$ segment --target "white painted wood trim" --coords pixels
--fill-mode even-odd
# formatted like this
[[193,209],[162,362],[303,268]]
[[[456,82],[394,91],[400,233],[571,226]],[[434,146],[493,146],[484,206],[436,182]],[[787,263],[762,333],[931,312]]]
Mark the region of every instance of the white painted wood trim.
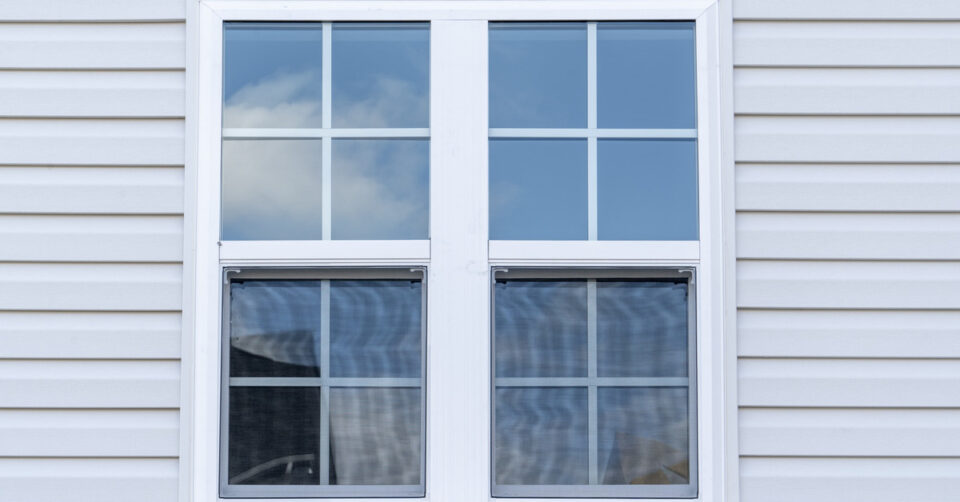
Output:
[[[219,372],[220,348],[219,330],[220,320],[220,287],[217,238],[219,227],[220,134],[222,90],[222,17],[201,2],[196,20],[197,40],[197,81],[188,81],[188,91],[197,95],[196,134],[188,140],[196,142],[195,168],[190,171],[196,191],[188,197],[187,207],[192,209],[196,221],[194,234],[188,239],[194,242],[194,275],[184,281],[193,283],[195,299],[189,316],[184,314],[185,322],[192,319],[189,336],[192,346],[184,345],[183,351],[193,351],[192,411],[193,429],[188,433],[194,441],[189,445],[191,475],[181,482],[193,483],[183,490],[189,494],[188,502],[217,501],[218,482],[220,377]],[[189,89],[189,85],[197,85],[197,90]]]
[[198,263],[201,258],[197,244],[201,229],[198,224],[199,180],[199,114],[201,85],[199,79],[201,43],[200,4],[195,0],[183,0],[185,16],[185,100],[184,105],[185,127],[184,155],[183,260],[180,351],[178,494],[178,501],[187,502],[201,499],[197,496],[199,473],[198,454],[202,453],[203,445],[196,439],[200,430],[197,414],[200,381],[197,377],[196,364],[200,355],[196,341],[200,326],[196,315],[202,297],[198,288],[201,282],[198,272]]
[[225,265],[237,266],[242,265],[298,263],[306,265],[313,264],[331,264],[351,263],[378,264],[426,263],[430,257],[430,240],[392,241],[362,241],[334,240],[327,241],[226,241],[221,244],[220,255],[221,262]]
[[720,430],[721,451],[717,456],[722,466],[718,499],[730,502],[740,502],[739,412],[738,403],[738,347],[736,263],[736,253],[735,134],[734,59],[733,36],[734,0],[718,0],[717,7],[718,43],[716,47],[719,76],[716,99],[719,109],[717,121],[720,153],[719,162],[720,221],[717,236],[722,271],[721,278],[721,334],[722,344],[720,348],[721,384],[719,411],[723,424]]
[[700,222],[700,261],[697,277],[698,370],[699,468],[701,500],[723,501],[727,473],[726,454],[728,448],[737,446],[725,444],[728,419],[725,410],[724,320],[724,242],[722,181],[719,37],[718,6],[714,4],[698,17],[696,27],[697,55],[697,109]]
[[402,20],[572,20],[649,20],[696,19],[717,0],[642,0],[634,2],[619,0],[597,0],[590,2],[579,0],[554,0],[548,5],[538,0],[511,0],[507,1],[487,0],[436,1],[424,0],[397,2],[386,0],[315,0],[299,1],[243,0],[212,0],[204,2],[224,18],[232,20],[327,20],[331,21]]
[[700,259],[700,244],[696,241],[499,241],[489,241],[489,253],[491,265],[508,265],[531,264],[547,262],[562,263],[576,263],[658,265],[671,265],[694,264]]

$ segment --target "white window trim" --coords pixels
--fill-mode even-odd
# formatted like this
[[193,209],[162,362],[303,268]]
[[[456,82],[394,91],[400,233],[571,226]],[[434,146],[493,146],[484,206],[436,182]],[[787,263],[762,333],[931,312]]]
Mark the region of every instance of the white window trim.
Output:
[[[686,500],[717,501],[737,499],[735,323],[733,316],[732,120],[729,3],[722,0],[417,0],[413,1],[325,0],[287,1],[255,0],[187,0],[187,122],[180,495],[182,501],[218,501],[221,266],[251,265],[376,266],[429,265],[428,341],[427,496],[406,501],[477,501],[490,500],[490,367],[489,274],[492,266],[635,266],[692,267],[697,270],[699,498]],[[487,242],[487,20],[662,20],[668,19],[696,20],[700,242]],[[321,244],[284,241],[218,244],[222,41],[223,20],[431,21],[431,241],[332,241]],[[469,337],[451,337],[449,327],[473,325],[479,334]],[[483,54],[482,63],[462,56],[467,53]],[[442,239],[453,232],[471,237],[462,239]],[[437,294],[456,285],[457,295]],[[530,502],[545,502],[553,499],[512,499]],[[342,499],[357,502],[385,499]]]

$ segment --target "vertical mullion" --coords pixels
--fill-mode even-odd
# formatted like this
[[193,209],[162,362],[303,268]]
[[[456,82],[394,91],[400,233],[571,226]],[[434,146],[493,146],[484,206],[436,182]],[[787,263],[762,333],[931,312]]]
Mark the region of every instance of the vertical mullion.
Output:
[[[594,131],[597,127],[597,22],[587,22],[587,113],[587,128]],[[588,190],[588,240],[598,240],[598,210],[597,195],[598,191],[597,178],[597,137],[591,134],[588,140],[588,178],[587,182]]]
[[[322,128],[327,129],[332,128],[332,22],[323,22],[322,27],[321,90]],[[325,134],[322,139],[321,173],[322,177],[321,210],[321,218],[322,240],[330,240],[332,236],[332,138]]]
[[431,130],[430,167],[430,232],[431,266],[428,272],[428,329],[432,334],[428,349],[428,415],[427,490],[431,500],[487,500],[490,490],[490,381],[488,231],[487,223],[488,179],[488,125],[487,22],[482,20],[433,20],[431,24],[430,126]]
[[330,398],[330,389],[329,385],[330,371],[329,367],[330,351],[330,280],[322,280],[321,285],[321,305],[320,362],[321,384],[320,427],[320,458],[319,462],[320,470],[320,485],[329,485],[330,436],[330,412],[329,408]]
[[595,279],[588,279],[587,288],[588,366],[588,448],[589,483],[593,485],[598,483],[598,393],[596,382],[597,374],[597,284]]

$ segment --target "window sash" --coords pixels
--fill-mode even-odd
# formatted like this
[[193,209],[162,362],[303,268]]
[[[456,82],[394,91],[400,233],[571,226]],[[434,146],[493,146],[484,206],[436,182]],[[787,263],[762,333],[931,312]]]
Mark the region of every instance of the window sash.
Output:
[[[415,267],[403,269],[367,267],[363,268],[265,267],[244,269],[228,268],[223,269],[221,348],[220,443],[219,459],[220,496],[225,498],[256,497],[280,498],[285,497],[423,497],[426,485],[426,453],[427,389],[426,382],[427,320],[427,276],[425,267]],[[320,416],[320,452],[318,461],[320,480],[319,485],[237,485],[229,483],[229,443],[230,389],[236,387],[306,387],[319,388],[321,393]],[[415,378],[369,377],[330,377],[330,280],[374,280],[378,279],[408,279],[421,281],[420,376]],[[269,280],[321,280],[321,293],[320,377],[230,377],[230,312],[231,302],[230,287],[234,279]],[[330,394],[333,387],[372,388],[418,388],[420,392],[420,485],[330,485],[328,477],[331,452],[330,437]]]
[[[496,465],[495,442],[490,443],[491,487],[493,497],[580,498],[600,497],[647,498],[693,498],[697,496],[699,478],[698,459],[699,443],[698,439],[697,346],[697,313],[695,269],[685,268],[670,269],[633,267],[625,268],[519,268],[493,267],[492,272],[492,286],[499,280],[547,280],[554,279],[587,281],[587,351],[588,377],[496,377],[496,289],[491,286],[490,375],[491,407],[490,411],[491,431],[496,431],[496,400],[493,396],[498,388],[535,387],[586,387],[588,391],[588,457],[589,483],[585,485],[505,485],[496,483]],[[597,279],[641,280],[646,279],[685,279],[688,286],[687,313],[687,377],[597,377]],[[687,389],[687,416],[690,480],[688,485],[599,485],[598,436],[598,389],[603,387],[681,387]]]

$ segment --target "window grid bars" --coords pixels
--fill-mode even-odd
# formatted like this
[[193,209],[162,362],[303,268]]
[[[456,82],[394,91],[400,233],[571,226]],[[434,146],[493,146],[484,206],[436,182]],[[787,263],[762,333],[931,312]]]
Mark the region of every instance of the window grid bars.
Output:
[[[587,22],[587,122],[588,129],[593,130],[597,129],[597,22]],[[587,182],[588,192],[588,240],[593,241],[598,240],[598,220],[597,139],[594,135],[587,138],[588,156],[588,178]],[[591,484],[595,484],[595,469],[596,459],[594,454],[591,465]],[[592,386],[590,394],[594,402],[596,397],[596,389]],[[595,281],[594,283],[594,300],[595,298]],[[595,436],[590,437],[595,440]]]
[[587,284],[587,330],[588,338],[587,342],[588,358],[588,377],[593,383],[588,386],[588,485],[598,485],[598,391],[595,383],[597,375],[597,287],[596,279],[588,279]]
[[[321,124],[324,129],[332,128],[332,22],[322,22],[321,89]],[[332,137],[323,135],[322,140],[321,181],[321,234],[322,240],[332,240]],[[324,470],[320,476],[328,476],[328,472]]]
[[[330,376],[330,293],[330,280],[321,280],[321,302],[320,323],[321,327],[320,342],[320,371],[322,379],[329,380]],[[330,445],[329,437],[330,421],[330,385],[325,385],[320,388],[321,395],[320,414],[320,485],[329,485],[329,467]]]
[[415,388],[421,386],[421,378],[416,378],[342,377],[231,377],[228,384],[232,387],[319,387],[323,386],[334,387],[409,388]]

